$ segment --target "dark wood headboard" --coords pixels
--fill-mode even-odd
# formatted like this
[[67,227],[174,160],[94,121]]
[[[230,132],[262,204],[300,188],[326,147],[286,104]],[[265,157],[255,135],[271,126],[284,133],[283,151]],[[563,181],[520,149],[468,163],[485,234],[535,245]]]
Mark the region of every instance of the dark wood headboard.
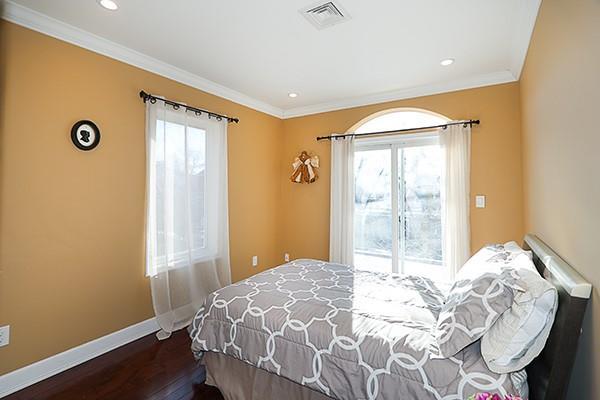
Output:
[[526,368],[528,377],[530,400],[565,400],[571,373],[581,332],[583,319],[586,306],[591,294],[591,285],[582,278],[576,271],[535,235],[529,234],[525,236],[524,247],[533,252],[533,260],[540,274],[555,286],[558,292],[558,307],[553,326],[544,349],[538,357]]

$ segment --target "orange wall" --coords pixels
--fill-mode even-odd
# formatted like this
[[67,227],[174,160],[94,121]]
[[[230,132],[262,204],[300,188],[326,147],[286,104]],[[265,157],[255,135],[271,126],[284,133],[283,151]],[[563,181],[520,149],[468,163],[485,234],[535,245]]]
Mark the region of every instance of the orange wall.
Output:
[[[282,204],[285,211],[282,215],[282,250],[290,253],[292,258],[305,257],[328,259],[329,244],[330,145],[328,141],[315,142],[316,137],[336,132],[344,132],[362,119],[378,111],[400,107],[410,107],[427,109],[454,119],[481,119],[481,125],[474,128],[472,137],[471,194],[483,194],[487,195],[487,209],[475,209],[473,197],[471,212],[471,246],[474,251],[487,243],[515,240],[522,241],[523,233],[521,139],[520,127],[519,88],[518,83],[512,83],[355,108],[284,120],[284,140],[281,155],[282,167],[281,182]],[[312,184],[293,184],[289,179],[293,158],[303,150],[313,152],[320,157],[319,180]]]
[[[240,124],[229,124],[229,194],[231,263],[233,279],[238,280],[278,263],[282,257],[277,250],[280,190],[279,153],[282,143],[282,121],[278,119],[97,54],[9,23],[1,21],[0,31],[0,325],[11,324],[11,344],[0,349],[0,375],[153,316],[148,281],[144,274],[143,251],[144,217],[145,146],[144,141],[145,107],[137,95],[141,89],[240,118]],[[78,151],[70,141],[70,128],[78,119],[92,119],[101,128],[102,140],[98,148],[89,153]],[[260,268],[251,268],[251,255],[259,255]]]
[[521,80],[525,202],[525,224],[527,230],[536,233],[588,280],[594,288],[585,320],[575,368],[572,375],[568,399],[600,399],[600,393],[600,279],[598,251],[600,216],[600,130],[598,126],[598,113],[600,109],[600,2],[596,0],[543,0]]

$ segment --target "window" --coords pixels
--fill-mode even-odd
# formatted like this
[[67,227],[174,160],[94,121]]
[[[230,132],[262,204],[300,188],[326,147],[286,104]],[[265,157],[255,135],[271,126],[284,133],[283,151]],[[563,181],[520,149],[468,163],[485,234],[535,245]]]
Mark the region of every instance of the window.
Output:
[[[156,204],[158,209],[168,209],[163,218],[157,219],[157,234],[167,236],[167,240],[158,242],[157,252],[159,257],[164,257],[166,247],[171,247],[175,254],[182,255],[188,247],[186,233],[188,201],[191,230],[189,238],[194,258],[201,258],[206,255],[207,250],[206,235],[206,206],[204,196],[206,184],[206,130],[188,126],[186,139],[186,129],[184,125],[161,120],[157,120],[156,163],[157,190]],[[189,194],[184,194],[185,188],[189,184]]]
[[150,122],[153,126],[150,157],[153,158],[149,165],[148,217],[150,238],[149,243],[153,269],[157,271],[184,266],[214,258],[218,248],[217,224],[219,183],[218,156],[206,150],[211,147],[210,124],[198,118],[193,118],[171,110],[160,110]]
[[[441,193],[442,155],[437,133],[432,132],[363,138],[355,142],[354,264],[359,268],[380,271],[434,276],[447,275],[447,270],[443,267],[442,240],[442,197]],[[447,119],[433,114],[415,111],[396,111],[372,119],[354,130],[359,133],[436,125],[446,123]]]

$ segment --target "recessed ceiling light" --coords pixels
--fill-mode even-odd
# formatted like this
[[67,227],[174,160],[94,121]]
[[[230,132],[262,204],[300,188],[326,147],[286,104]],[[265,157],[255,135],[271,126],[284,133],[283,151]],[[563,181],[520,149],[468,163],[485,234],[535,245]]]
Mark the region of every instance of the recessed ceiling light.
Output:
[[454,63],[455,60],[451,58],[449,58],[441,61],[440,64],[443,66],[448,66]]
[[289,94],[288,92],[288,96],[291,98],[295,98],[298,97],[298,94],[294,92],[290,92]]
[[106,9],[113,11],[117,10],[118,9],[118,5],[112,0],[98,0],[99,4]]

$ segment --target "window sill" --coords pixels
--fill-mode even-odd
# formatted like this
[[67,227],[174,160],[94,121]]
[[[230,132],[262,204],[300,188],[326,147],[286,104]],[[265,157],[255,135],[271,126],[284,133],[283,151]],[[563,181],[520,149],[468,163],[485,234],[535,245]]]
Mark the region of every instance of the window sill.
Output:
[[152,274],[146,273],[146,277],[153,277],[158,275],[162,273],[169,272],[188,267],[201,263],[214,262],[220,258],[215,255],[205,255],[207,256],[192,257],[191,262],[186,258],[180,258],[172,262],[168,265],[164,265],[162,262],[161,265],[155,268],[156,273]]

